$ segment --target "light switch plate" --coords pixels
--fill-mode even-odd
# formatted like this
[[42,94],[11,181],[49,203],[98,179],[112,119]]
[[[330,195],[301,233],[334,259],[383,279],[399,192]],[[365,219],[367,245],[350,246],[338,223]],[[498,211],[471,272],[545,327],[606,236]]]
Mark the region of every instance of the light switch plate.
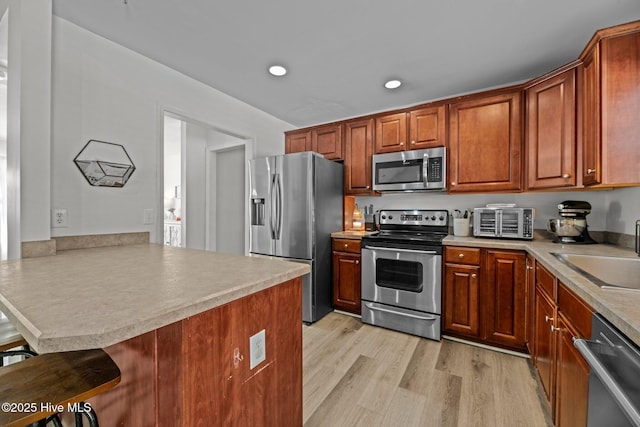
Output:
[[252,369],[258,365],[266,359],[266,331],[263,329],[254,335],[250,337],[250,369]]

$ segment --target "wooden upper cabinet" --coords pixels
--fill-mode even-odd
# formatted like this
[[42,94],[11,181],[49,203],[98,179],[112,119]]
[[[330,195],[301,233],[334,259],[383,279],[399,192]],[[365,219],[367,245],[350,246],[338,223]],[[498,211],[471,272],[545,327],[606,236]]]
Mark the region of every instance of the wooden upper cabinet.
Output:
[[582,76],[583,170],[585,185],[597,184],[619,186],[640,184],[640,145],[637,141],[640,133],[640,48],[640,21],[598,31],[581,57],[583,63]]
[[308,151],[312,151],[312,140],[311,136],[312,132],[309,130],[304,130],[302,131],[297,131],[285,132],[285,153],[292,153]]
[[446,140],[445,136],[446,130],[445,116],[446,108],[444,104],[443,106],[425,108],[409,112],[409,149],[421,149],[446,146]]
[[397,113],[376,118],[376,131],[375,154],[387,153],[408,150],[446,146],[446,127],[445,118],[446,106],[441,106],[421,108],[405,113]]
[[527,107],[526,112],[527,182],[527,189],[541,189],[576,186],[576,124],[575,68],[573,68],[558,75],[541,82],[527,89],[526,94]]
[[375,194],[372,190],[372,166],[374,119],[365,119],[363,120],[356,120],[345,123],[345,154],[344,158],[345,170],[345,195],[368,194]]
[[332,160],[343,160],[343,127],[342,123],[337,125],[329,125],[313,128],[311,132],[311,150],[321,154],[327,159]]
[[375,149],[375,154],[395,152],[405,150],[407,145],[407,113],[402,113],[392,114],[376,118],[375,123],[376,128]]
[[449,181],[449,193],[467,192],[518,191],[522,188],[521,162],[522,140],[522,111],[521,104],[522,100],[521,91],[517,91],[464,100],[449,105],[449,146],[450,152]]
[[597,44],[587,55],[584,59],[581,67],[582,77],[582,145],[583,161],[581,174],[582,173],[583,185],[592,185],[601,183],[601,172],[600,125],[600,87],[599,80],[600,72],[599,47]]

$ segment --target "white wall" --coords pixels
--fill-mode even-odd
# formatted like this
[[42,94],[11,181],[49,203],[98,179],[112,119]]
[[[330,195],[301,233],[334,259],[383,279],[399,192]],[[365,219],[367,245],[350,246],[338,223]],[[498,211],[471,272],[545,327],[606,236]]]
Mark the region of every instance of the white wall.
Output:
[[627,234],[631,235],[635,235],[635,222],[640,219],[640,187],[635,187],[606,192],[607,230],[609,231]]
[[485,194],[451,195],[439,193],[408,193],[392,194],[386,193],[379,197],[357,197],[356,201],[361,208],[373,204],[375,209],[445,209],[451,211],[457,208],[461,210],[484,206],[488,203],[515,203],[520,207],[536,207],[536,216],[534,228],[539,229],[545,229],[549,218],[558,218],[557,204],[566,200],[581,200],[588,201],[592,206],[592,212],[587,218],[590,230],[607,230],[607,195],[611,191],[590,191],[578,192],[569,192],[530,193],[510,194]]
[[196,124],[186,123],[186,136],[183,146],[184,159],[182,164],[183,168],[182,207],[183,246],[195,249],[205,249],[205,234],[204,230],[205,220],[206,188],[206,151],[208,136],[208,129]]
[[8,8],[9,29],[8,42],[9,75],[7,101],[8,114],[7,123],[7,170],[9,238],[9,258],[20,257],[20,241],[48,240],[50,236],[50,151],[51,75],[52,5],[51,0],[11,0],[2,4],[3,9]]
[[[69,209],[69,227],[52,229],[53,236],[135,231],[150,231],[155,242],[157,226],[143,225],[143,211],[150,208],[161,209],[163,189],[158,187],[162,117],[165,110],[209,124],[230,133],[255,139],[256,157],[284,152],[284,131],[290,129],[290,125],[246,104],[140,55],[93,34],[55,16],[53,23],[52,165],[52,207]],[[124,144],[137,169],[123,189],[90,187],[71,161],[89,138]]]
[[245,211],[247,199],[245,187],[245,170],[237,165],[245,165],[245,152],[244,145],[236,148],[220,151],[215,155],[216,161],[215,167],[216,180],[216,188],[215,193],[217,202],[216,207],[215,225],[216,233],[216,251],[245,255],[245,230],[247,222],[240,213]]

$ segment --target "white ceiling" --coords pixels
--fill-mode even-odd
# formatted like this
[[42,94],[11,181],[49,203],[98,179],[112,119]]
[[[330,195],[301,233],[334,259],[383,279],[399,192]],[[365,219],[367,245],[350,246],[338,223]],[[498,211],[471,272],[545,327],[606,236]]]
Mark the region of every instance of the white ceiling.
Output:
[[[640,19],[640,0],[397,0],[391,1],[353,0],[53,0],[54,14],[168,66],[299,127],[377,112],[529,79],[576,59],[596,29]],[[265,69],[274,62],[281,62],[290,69],[283,79],[269,76]],[[400,79],[405,83],[395,91],[384,90],[383,83],[391,77]]]

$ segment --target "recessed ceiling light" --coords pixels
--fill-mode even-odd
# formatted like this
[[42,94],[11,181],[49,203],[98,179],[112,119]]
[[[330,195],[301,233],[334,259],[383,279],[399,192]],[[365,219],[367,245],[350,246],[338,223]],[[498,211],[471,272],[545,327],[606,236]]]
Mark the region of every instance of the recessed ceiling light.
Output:
[[286,68],[284,66],[278,65],[273,65],[269,67],[269,73],[275,76],[284,76],[287,72]]
[[386,82],[384,86],[388,89],[395,89],[401,86],[402,82],[398,80],[390,80]]

